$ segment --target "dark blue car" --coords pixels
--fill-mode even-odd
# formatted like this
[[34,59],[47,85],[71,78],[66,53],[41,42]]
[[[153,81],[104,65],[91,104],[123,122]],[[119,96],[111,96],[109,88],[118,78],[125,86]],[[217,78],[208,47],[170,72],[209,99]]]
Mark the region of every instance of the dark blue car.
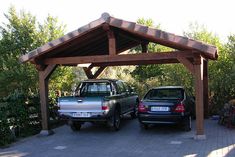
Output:
[[185,131],[190,131],[191,129],[191,118],[193,114],[194,116],[195,107],[194,102],[189,98],[185,92],[185,89],[181,86],[165,86],[163,87],[159,87],[151,89],[150,89],[139,104],[138,109],[138,118],[141,125],[143,127],[146,129],[148,128],[149,124],[180,124]]

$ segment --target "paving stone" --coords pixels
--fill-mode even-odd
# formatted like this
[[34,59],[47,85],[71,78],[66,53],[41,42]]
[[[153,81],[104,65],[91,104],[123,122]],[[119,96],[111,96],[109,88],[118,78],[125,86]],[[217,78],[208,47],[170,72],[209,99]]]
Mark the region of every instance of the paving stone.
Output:
[[129,118],[123,118],[121,129],[117,132],[111,131],[106,127],[99,125],[92,125],[88,123],[83,126],[80,132],[72,132],[69,127],[65,125],[54,130],[55,134],[47,137],[42,137],[34,136],[19,141],[13,144],[8,148],[0,149],[0,156],[3,157],[19,156],[48,157],[71,157],[75,156],[84,157],[138,157],[184,157],[182,156],[189,157],[235,157],[235,129],[229,129],[223,126],[218,125],[216,120],[205,120],[205,126],[206,140],[194,140],[193,138],[195,134],[195,120],[193,123],[193,129],[189,132],[185,132],[176,126],[162,125],[153,126],[146,130],[140,128],[137,120],[132,120]]

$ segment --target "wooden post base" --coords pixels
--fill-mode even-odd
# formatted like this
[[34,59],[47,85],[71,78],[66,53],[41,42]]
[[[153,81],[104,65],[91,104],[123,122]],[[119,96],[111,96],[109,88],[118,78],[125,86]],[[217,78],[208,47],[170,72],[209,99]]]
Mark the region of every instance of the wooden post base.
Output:
[[195,135],[194,138],[194,140],[206,140],[206,135]]
[[52,130],[41,130],[41,132],[39,134],[40,137],[49,136],[54,134],[54,131]]

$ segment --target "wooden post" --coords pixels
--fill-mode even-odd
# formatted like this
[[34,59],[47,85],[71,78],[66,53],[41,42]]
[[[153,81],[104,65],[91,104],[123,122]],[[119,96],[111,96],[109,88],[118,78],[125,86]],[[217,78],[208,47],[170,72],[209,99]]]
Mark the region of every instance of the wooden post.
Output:
[[117,54],[116,49],[116,40],[115,35],[113,31],[113,29],[112,31],[109,27],[109,30],[107,32],[109,48],[109,55],[116,55]]
[[204,133],[204,123],[203,100],[204,100],[203,97],[203,59],[200,55],[199,57],[195,59],[194,65],[195,75],[195,87],[196,105],[196,132],[195,139],[205,139],[206,137]]
[[208,118],[209,111],[208,113],[209,108],[208,101],[209,97],[208,94],[209,96],[208,91],[209,93],[208,88],[208,62],[209,61],[205,60],[203,62],[203,84],[204,100],[204,117],[207,118]]
[[49,65],[42,69],[40,68],[38,68],[39,72],[39,79],[40,97],[41,110],[42,124],[42,129],[40,133],[40,135],[47,136],[53,134],[53,132],[50,128],[49,123],[49,110],[48,93],[48,85],[49,79],[51,75],[56,68],[58,66],[54,65]]

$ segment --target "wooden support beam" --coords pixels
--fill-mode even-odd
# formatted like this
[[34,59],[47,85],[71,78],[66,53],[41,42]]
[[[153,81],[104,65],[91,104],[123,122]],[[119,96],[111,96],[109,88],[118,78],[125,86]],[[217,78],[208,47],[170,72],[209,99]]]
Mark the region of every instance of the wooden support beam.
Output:
[[203,58],[200,56],[201,57],[196,59],[194,64],[195,74],[195,87],[196,105],[196,134],[195,139],[205,139],[204,130],[204,123],[203,102],[203,83]]
[[95,79],[103,72],[106,67],[104,66],[102,67],[101,67],[97,70],[93,76],[94,80]]
[[147,53],[148,51],[148,43],[141,43],[142,53]]
[[93,75],[91,69],[93,69],[88,67],[88,68],[85,67],[83,68],[86,75],[88,79],[96,79],[103,71],[106,67],[104,66],[100,67],[99,68]]
[[108,39],[109,43],[108,41],[109,45],[109,55],[116,55],[117,54],[116,49],[116,40],[114,32],[110,29],[107,33],[108,35]]
[[190,73],[194,75],[195,72],[194,67],[191,61],[185,57],[181,55],[179,55],[178,57],[177,55],[177,60],[185,66],[189,71],[190,72],[192,72]]
[[93,75],[90,68],[84,67],[83,68],[83,69],[88,79],[92,79],[93,77]]
[[207,118],[208,118],[209,110],[209,106],[208,101],[209,97],[208,84],[208,60],[203,60],[203,91],[204,95],[203,93],[204,97],[204,117]]
[[142,62],[138,61],[130,61],[116,62],[112,62],[100,63],[96,63],[92,64],[95,66],[93,67],[107,66],[105,67],[112,66],[129,66],[133,65],[133,66],[137,65],[141,65],[156,64],[164,64],[179,63],[179,61],[175,59],[170,59],[172,60],[166,59],[160,61],[156,60],[152,60],[140,61]]
[[162,60],[177,60],[178,55],[182,55],[186,57],[187,58],[192,58],[194,57],[191,51],[174,51],[172,52],[167,52],[156,53],[154,52],[150,53],[132,54],[114,55],[110,55],[90,56],[86,56],[72,57],[52,58],[48,58],[43,61],[43,63],[47,65],[52,64],[60,64],[64,65],[69,64],[74,64],[97,63],[104,63],[102,64],[109,63],[120,63],[127,62],[125,63],[132,62],[136,62],[136,66],[137,65],[141,64],[141,62],[151,61],[152,62],[156,62],[162,63],[160,62],[167,63]]
[[49,79],[54,70],[56,69],[57,65],[49,65],[43,70],[39,71],[39,79],[40,97],[41,110],[42,124],[42,130],[40,134],[43,135],[49,135],[53,133],[50,129],[49,122],[49,113],[48,90],[48,85]]

